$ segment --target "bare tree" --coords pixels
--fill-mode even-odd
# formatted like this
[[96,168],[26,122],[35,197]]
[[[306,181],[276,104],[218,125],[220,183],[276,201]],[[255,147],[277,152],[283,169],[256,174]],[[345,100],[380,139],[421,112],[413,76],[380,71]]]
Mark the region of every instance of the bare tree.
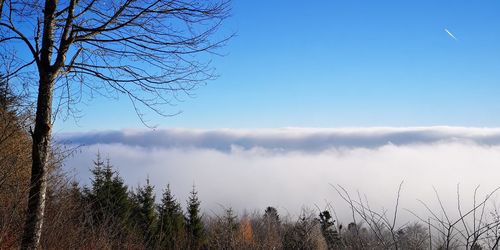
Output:
[[[415,216],[419,221],[427,224],[430,239],[429,240],[430,245],[434,244],[441,249],[482,249],[482,246],[488,245],[491,249],[495,249],[500,238],[498,234],[500,226],[500,221],[497,212],[496,206],[492,199],[496,193],[500,190],[500,188],[495,189],[486,195],[484,199],[480,202],[478,201],[477,194],[479,187],[478,185],[474,191],[471,209],[463,211],[459,185],[457,185],[457,215],[454,217],[450,214],[451,210],[446,210],[440,197],[436,189],[434,189],[437,202],[440,209],[433,209],[426,203],[420,200],[419,201],[423,206],[430,216],[427,219],[410,210],[405,210]],[[487,215],[487,202],[493,201],[494,210]],[[432,242],[432,238],[436,238],[436,242]],[[433,230],[436,237],[433,236]]]
[[[353,199],[345,188],[339,185],[331,185],[339,195],[341,199],[345,201],[351,208],[353,222],[352,225],[353,230],[349,230],[355,234],[359,245],[363,248],[371,248],[396,249],[396,250],[400,249],[400,234],[404,228],[405,225],[397,227],[397,221],[403,181],[399,184],[392,219],[388,215],[389,212],[385,209],[381,212],[377,212],[371,208],[367,197],[362,198],[361,194],[358,191],[358,200]],[[366,246],[361,237],[360,236],[360,231],[356,219],[356,215],[361,218],[361,222],[366,224],[375,238],[375,245]]]
[[[32,167],[27,217],[21,248],[34,249],[39,245],[43,220],[47,182],[47,167],[53,119],[63,106],[71,114],[73,105],[85,94],[100,94],[111,97],[122,94],[131,100],[138,115],[144,123],[140,109],[145,107],[163,115],[168,115],[161,106],[169,103],[180,93],[189,93],[197,84],[213,78],[214,74],[206,57],[196,56],[202,52],[215,53],[214,49],[224,44],[231,35],[214,37],[215,33],[228,16],[229,0],[198,1],[194,0],[14,0],[0,0],[0,50],[4,53],[10,52],[16,60],[18,66],[7,78],[27,80],[30,75],[37,83],[32,85],[36,96],[36,115],[34,128],[31,132],[32,142]],[[22,47],[27,49],[11,52]]]

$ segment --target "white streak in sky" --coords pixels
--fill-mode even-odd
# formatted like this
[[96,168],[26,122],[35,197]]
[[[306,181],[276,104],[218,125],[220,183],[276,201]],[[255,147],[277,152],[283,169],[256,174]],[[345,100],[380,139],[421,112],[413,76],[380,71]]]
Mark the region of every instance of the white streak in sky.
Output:
[[447,34],[455,40],[458,40],[449,30],[445,28],[444,31],[448,33]]

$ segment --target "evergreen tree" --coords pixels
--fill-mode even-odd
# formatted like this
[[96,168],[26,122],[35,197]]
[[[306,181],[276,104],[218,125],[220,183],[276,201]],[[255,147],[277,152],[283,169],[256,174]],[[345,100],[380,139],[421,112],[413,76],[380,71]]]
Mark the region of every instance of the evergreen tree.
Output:
[[158,230],[159,228],[158,238],[160,242],[160,247],[167,249],[177,249],[181,247],[180,243],[184,234],[183,230],[185,226],[184,215],[182,211],[181,207],[174,197],[171,192],[170,185],[167,185],[167,188],[164,190],[160,206],[158,206],[159,217],[159,221]]
[[264,248],[271,249],[281,249],[282,247],[281,243],[282,239],[282,229],[281,224],[278,213],[276,208],[270,206],[265,209],[263,217],[263,230],[264,234],[263,237]]
[[91,205],[94,221],[97,224],[105,223],[113,227],[118,228],[128,225],[131,207],[127,191],[127,187],[117,173],[113,171],[112,165],[110,163],[109,158],[105,164],[101,157],[99,152],[97,158],[94,162],[94,167],[91,171],[93,176],[91,189],[85,188],[84,192],[87,202]]
[[202,247],[204,239],[204,226],[200,212],[200,202],[197,196],[197,193],[193,185],[193,190],[190,192],[190,196],[187,203],[187,215],[185,219],[186,221],[186,229],[188,236],[190,249],[199,249]]
[[322,235],[323,235],[326,241],[329,250],[330,249],[336,249],[340,246],[341,242],[339,234],[335,226],[335,220],[333,220],[331,214],[326,210],[319,214],[319,221],[321,228]]
[[232,208],[228,208],[227,210],[226,208],[224,215],[222,219],[222,222],[231,233],[233,233],[237,231],[238,227],[238,223],[237,218],[238,218],[234,213],[233,209]]
[[135,224],[140,231],[143,237],[146,246],[150,248],[155,247],[154,237],[156,230],[157,216],[155,208],[155,201],[154,186],[151,185],[148,177],[146,180],[146,185],[143,187],[138,187],[137,192],[132,195],[133,201],[133,216]]
[[264,219],[267,221],[277,224],[281,223],[280,222],[279,216],[276,208],[270,206],[266,208],[264,215]]

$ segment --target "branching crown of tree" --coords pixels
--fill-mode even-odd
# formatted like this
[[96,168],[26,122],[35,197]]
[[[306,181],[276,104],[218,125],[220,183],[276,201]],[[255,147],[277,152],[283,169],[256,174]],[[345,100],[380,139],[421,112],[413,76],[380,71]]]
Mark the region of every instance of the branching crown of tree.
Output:
[[169,104],[182,93],[187,94],[200,83],[216,77],[207,56],[199,55],[204,52],[217,53],[217,48],[224,44],[231,35],[215,37],[215,33],[228,16],[229,4],[226,0],[203,1],[191,0],[55,0],[0,0],[0,51],[16,62],[15,68],[9,70],[8,78],[17,78],[25,80],[30,76],[34,79],[47,76],[54,77],[56,97],[60,100],[55,104],[67,107],[66,111],[72,111],[72,104],[80,101],[83,94],[95,95],[99,94],[109,97],[116,97],[121,93],[130,98],[142,120],[140,108],[147,107],[160,114],[170,114],[161,107],[165,104]]
[[88,92],[91,96],[97,93],[107,96],[125,95],[131,100],[138,115],[144,123],[140,107],[146,107],[160,114],[166,115],[161,107],[169,103],[181,93],[189,93],[198,84],[215,77],[208,62],[201,57],[195,56],[203,52],[212,52],[225,42],[227,38],[213,39],[222,22],[228,15],[229,3],[225,0],[201,1],[195,0],[11,0],[0,0],[0,59],[11,61],[8,65],[0,64],[0,72],[7,72],[6,79],[16,79],[15,84],[30,82],[36,97],[36,111],[34,129],[30,131],[32,139],[32,163],[27,215],[22,245],[22,249],[38,249],[42,233],[46,196],[53,118],[58,115],[61,107],[66,107],[67,114],[73,114],[73,104],[79,102],[81,97]]

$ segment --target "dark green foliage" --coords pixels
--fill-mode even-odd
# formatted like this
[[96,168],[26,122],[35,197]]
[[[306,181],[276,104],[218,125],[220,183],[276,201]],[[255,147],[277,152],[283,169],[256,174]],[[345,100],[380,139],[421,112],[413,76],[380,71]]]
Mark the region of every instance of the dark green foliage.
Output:
[[136,193],[133,193],[132,196],[133,205],[132,216],[135,225],[144,239],[145,245],[151,248],[155,245],[155,239],[157,220],[157,216],[155,208],[155,201],[154,186],[150,185],[149,178],[146,181],[146,185],[142,187],[138,187]]
[[159,218],[158,229],[158,236],[157,236],[159,243],[158,243],[161,248],[168,249],[173,249],[180,248],[181,246],[184,235],[184,226],[185,228],[184,216],[180,204],[176,200],[172,194],[168,184],[167,187],[164,191],[162,196],[161,203],[158,207]]
[[193,185],[193,189],[190,193],[190,196],[187,203],[187,212],[185,220],[186,220],[186,229],[189,242],[189,249],[198,249],[202,247],[205,237],[204,226],[200,212],[200,202],[198,198],[197,193]]
[[338,232],[335,226],[335,220],[333,220],[331,215],[328,210],[327,212],[326,210],[319,214],[319,221],[321,229],[322,234],[324,237],[326,241],[329,250],[330,249],[335,249],[339,247],[341,243],[341,240]]
[[128,226],[131,208],[131,203],[128,196],[127,187],[117,173],[113,171],[112,167],[109,160],[105,163],[101,160],[100,154],[98,153],[96,161],[94,161],[94,167],[91,171],[93,175],[92,184],[92,188],[84,188],[84,196],[92,210],[94,224],[100,224],[104,223],[110,225],[116,226],[116,228],[122,228]]

